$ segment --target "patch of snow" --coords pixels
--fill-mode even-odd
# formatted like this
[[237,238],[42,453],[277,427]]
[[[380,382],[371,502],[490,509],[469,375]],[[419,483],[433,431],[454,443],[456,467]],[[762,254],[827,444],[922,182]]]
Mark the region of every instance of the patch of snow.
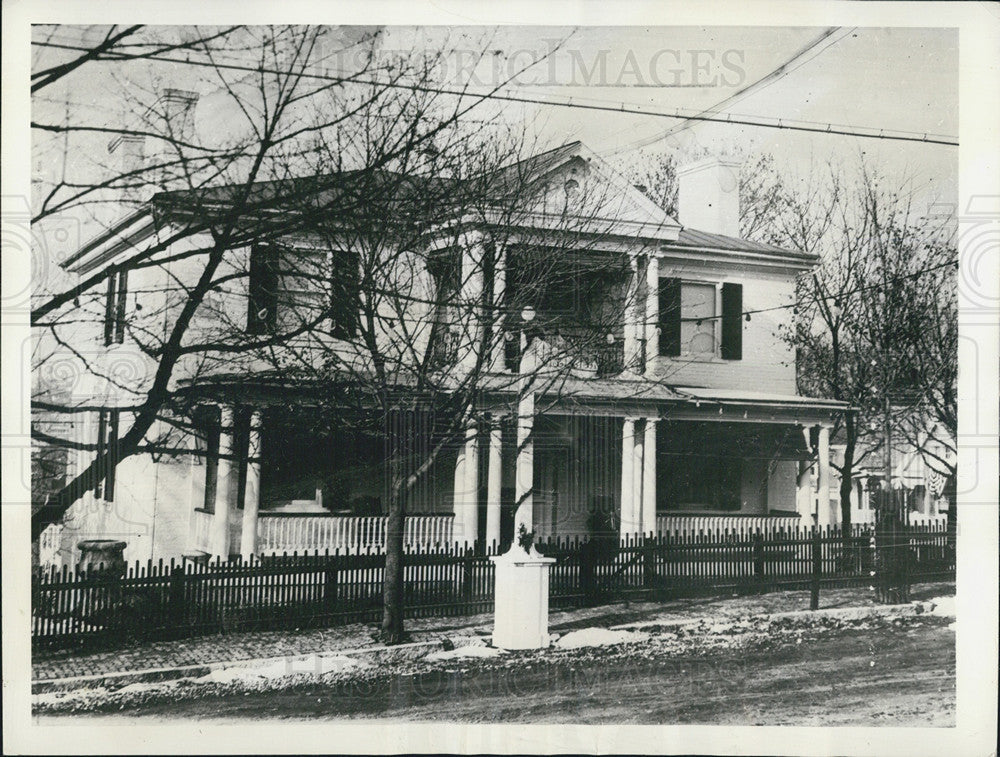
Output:
[[501,653],[499,649],[482,645],[471,645],[456,648],[451,650],[439,651],[428,654],[424,659],[432,661],[446,660],[460,658],[485,658],[498,656]]
[[957,622],[952,622],[947,628],[952,631],[954,632],[956,629]]
[[934,598],[929,601],[934,605],[928,614],[941,617],[956,617],[955,600],[955,596],[944,596]]
[[645,641],[649,639],[648,633],[638,631],[612,630],[595,627],[591,627],[568,633],[557,640],[555,646],[565,649],[572,649],[584,647],[604,646]]
[[125,694],[141,693],[151,691],[157,691],[177,685],[177,680],[167,680],[165,681],[143,682],[137,682],[130,684],[118,689],[116,693]]

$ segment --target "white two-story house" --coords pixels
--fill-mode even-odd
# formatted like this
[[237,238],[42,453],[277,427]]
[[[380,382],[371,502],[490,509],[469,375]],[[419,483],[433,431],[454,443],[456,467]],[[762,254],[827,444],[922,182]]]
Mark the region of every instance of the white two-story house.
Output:
[[[474,406],[463,432],[442,444],[408,497],[406,539],[411,548],[459,542],[508,543],[518,522],[540,537],[582,537],[611,528],[626,536],[673,530],[770,528],[831,523],[837,506],[830,493],[829,436],[843,403],[796,395],[795,352],[779,335],[792,321],[795,278],[816,266],[815,256],[739,239],[738,165],[708,159],[681,169],[678,218],[670,217],[579,143],[570,143],[519,164],[537,198],[513,219],[501,213],[458,219],[424,235],[421,254],[396,256],[390,282],[372,282],[359,272],[354,246],[365,242],[342,232],[331,246],[300,229],[261,245],[251,238],[229,250],[217,274],[245,272],[211,291],[194,315],[193,326],[207,347],[183,358],[169,381],[170,411],[147,432],[149,449],[122,459],[43,534],[43,560],[73,563],[81,539],[109,538],[125,540],[127,560],[381,546],[390,472],[382,429],[364,425],[361,401],[357,423],[316,424],[317,400],[277,369],[294,364],[319,376],[341,375],[346,388],[367,369],[355,349],[369,316],[379,321],[385,345],[414,344],[413,361],[434,341],[435,360],[478,367]],[[108,270],[101,287],[79,307],[103,308],[103,326],[86,349],[100,366],[76,390],[105,409],[80,416],[78,437],[108,447],[127,428],[134,405],[156,375],[157,357],[129,347],[130,334],[166,334],[192,280],[184,251],[205,243],[204,234],[176,234],[192,222],[189,193],[161,193],[63,262],[64,269],[83,278]],[[236,328],[261,342],[281,329],[294,331],[312,308],[323,312],[324,336],[307,333],[274,349],[226,352],[226,341]],[[365,287],[406,291],[405,316],[358,308]],[[502,302],[491,340],[472,327],[478,302]],[[599,212],[579,213],[571,235],[560,225],[585,191],[602,196]],[[397,388],[400,408],[420,405],[402,383]],[[474,270],[485,244],[496,254],[495,263]],[[225,189],[198,198],[225,208]],[[159,264],[130,266],[154,247]],[[261,193],[286,191],[293,181],[254,188]],[[76,452],[78,469],[95,453]],[[565,344],[584,345],[569,356]]]

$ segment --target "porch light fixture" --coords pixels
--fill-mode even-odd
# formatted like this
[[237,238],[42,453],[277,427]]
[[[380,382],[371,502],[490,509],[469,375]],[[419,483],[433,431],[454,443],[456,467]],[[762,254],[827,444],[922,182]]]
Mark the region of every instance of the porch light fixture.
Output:
[[521,316],[522,320],[526,323],[531,323],[534,319],[536,314],[534,309],[530,306],[526,306],[521,312]]

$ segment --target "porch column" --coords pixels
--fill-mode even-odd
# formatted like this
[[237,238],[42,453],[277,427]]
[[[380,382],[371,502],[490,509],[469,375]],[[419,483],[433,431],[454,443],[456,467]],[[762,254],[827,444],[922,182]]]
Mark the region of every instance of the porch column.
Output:
[[620,536],[623,537],[633,532],[632,527],[634,520],[634,495],[635,419],[627,417],[623,419],[622,445],[621,497],[620,506]]
[[650,375],[654,370],[659,351],[659,260],[654,256],[650,254],[646,274],[647,292],[645,308],[646,359],[645,364],[645,372]]
[[624,357],[624,371],[636,371],[637,367],[639,328],[636,317],[637,313],[638,274],[636,258],[631,258],[629,279],[625,289],[624,314],[624,337],[623,341]]
[[500,526],[501,514],[502,458],[502,418],[494,417],[491,422],[489,443],[486,505],[486,520],[485,545],[487,550],[494,544],[498,547],[501,536]]
[[647,535],[656,533],[656,438],[657,420],[653,418],[646,418],[645,423],[643,450],[643,471],[641,533]]
[[464,452],[461,458],[461,472],[456,471],[456,484],[454,509],[455,515],[454,540],[468,546],[475,542],[478,528],[478,428],[474,423],[466,429]]
[[830,525],[831,521],[830,504],[830,451],[829,447],[830,431],[830,426],[819,426],[817,451],[818,465],[818,524],[824,526]]
[[260,440],[262,419],[261,411],[257,410],[252,413],[249,421],[246,471],[240,551],[243,558],[248,559],[256,553],[257,545],[258,521],[260,494],[261,448]]
[[518,412],[516,470],[515,475],[515,507],[513,544],[516,545],[521,525],[529,532],[533,532],[533,481],[534,467],[532,434],[534,415],[534,395],[529,392],[520,400]]
[[216,485],[216,492],[212,525],[211,554],[228,560],[230,548],[230,539],[229,520],[232,507],[233,460],[234,450],[233,436],[234,426],[234,412],[231,406],[225,405],[220,407],[220,430]]

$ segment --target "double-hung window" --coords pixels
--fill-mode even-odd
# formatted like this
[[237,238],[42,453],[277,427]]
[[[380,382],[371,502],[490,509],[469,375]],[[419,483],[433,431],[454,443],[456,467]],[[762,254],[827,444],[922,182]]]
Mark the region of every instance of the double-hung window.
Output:
[[679,278],[660,278],[659,295],[660,354],[664,356],[704,359],[720,357],[724,360],[738,360],[742,358],[742,332],[743,324],[742,285],[728,282],[720,285],[711,282],[683,280]]

